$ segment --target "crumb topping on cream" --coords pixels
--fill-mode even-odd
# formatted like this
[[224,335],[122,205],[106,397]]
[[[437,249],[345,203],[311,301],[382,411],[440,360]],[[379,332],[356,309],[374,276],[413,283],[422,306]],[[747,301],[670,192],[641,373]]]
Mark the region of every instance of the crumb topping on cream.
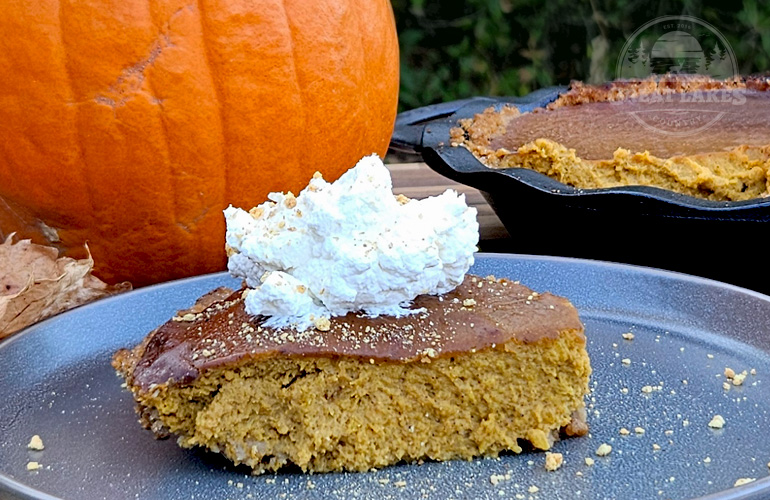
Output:
[[373,155],[364,158],[332,184],[316,173],[307,187],[296,197],[291,193],[271,193],[266,202],[248,211],[232,207],[226,208],[228,265],[231,274],[244,279],[250,288],[244,299],[248,314],[269,316],[264,325],[281,328],[290,326],[298,330],[314,327],[320,319],[360,311],[372,316],[383,315],[400,316],[417,312],[408,308],[411,301],[420,294],[443,294],[458,286],[471,265],[478,240],[478,226],[475,209],[466,205],[464,195],[449,189],[441,195],[420,200],[393,195],[390,173],[377,156]]

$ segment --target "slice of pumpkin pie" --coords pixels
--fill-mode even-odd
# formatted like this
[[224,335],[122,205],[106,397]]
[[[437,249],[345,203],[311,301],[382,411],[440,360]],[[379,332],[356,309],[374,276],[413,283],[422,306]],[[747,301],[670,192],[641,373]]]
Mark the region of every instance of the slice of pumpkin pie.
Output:
[[[244,219],[242,212],[228,211],[228,241],[232,271],[246,279],[242,290],[217,289],[149,334],[138,346],[117,352],[112,363],[135,397],[141,423],[160,437],[176,434],[181,447],[205,447],[259,473],[294,463],[304,471],[367,470],[403,461],[464,459],[496,455],[504,450],[521,451],[525,441],[539,449],[549,449],[558,437],[586,434],[584,402],[591,371],[582,324],[576,310],[565,298],[533,291],[511,280],[468,275],[476,240],[464,236],[475,227],[475,215],[455,193],[440,201],[394,199],[382,175],[384,167],[371,160],[334,184],[311,180],[318,198],[277,196]],[[315,242],[295,255],[276,248],[300,244],[277,229],[289,229]],[[383,236],[388,211],[396,211],[409,231]],[[355,201],[334,198],[357,195],[355,221],[340,221],[338,208]],[[399,257],[414,250],[418,247],[422,260],[416,269]],[[320,199],[326,199],[331,220],[321,216]],[[387,192],[387,197],[378,198],[373,190]],[[360,198],[376,201],[371,209]],[[444,218],[455,207],[458,217]],[[335,274],[344,268],[350,277]]]

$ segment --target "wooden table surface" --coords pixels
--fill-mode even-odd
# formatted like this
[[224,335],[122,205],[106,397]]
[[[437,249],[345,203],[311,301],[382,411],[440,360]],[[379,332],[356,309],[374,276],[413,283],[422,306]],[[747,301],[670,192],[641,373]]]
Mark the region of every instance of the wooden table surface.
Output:
[[390,163],[386,164],[392,175],[394,193],[404,195],[411,198],[421,198],[438,195],[450,188],[465,194],[468,205],[474,207],[478,210],[478,220],[480,227],[480,238],[479,247],[482,252],[513,252],[511,237],[500,220],[478,190],[451,180],[435,172],[423,163]]

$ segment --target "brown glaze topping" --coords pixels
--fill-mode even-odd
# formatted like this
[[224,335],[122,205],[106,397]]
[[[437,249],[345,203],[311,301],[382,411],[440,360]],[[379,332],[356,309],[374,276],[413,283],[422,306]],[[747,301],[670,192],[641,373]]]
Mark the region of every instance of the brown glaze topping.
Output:
[[575,150],[576,155],[587,160],[611,159],[618,146],[636,152],[647,151],[660,158],[666,158],[732,150],[740,145],[763,146],[770,144],[770,92],[738,90],[709,90],[674,94],[644,96],[615,101],[589,102],[559,107],[555,109],[523,114],[510,121],[504,134],[489,141],[492,149],[504,148],[511,151],[540,138],[546,138]]
[[[354,313],[334,318],[326,325],[300,332],[294,330],[263,327],[264,318],[246,314],[240,290],[198,312],[185,311],[150,334],[134,353],[139,356],[131,378],[143,391],[171,380],[184,385],[193,381],[201,371],[233,363],[243,359],[273,356],[349,356],[379,362],[429,361],[434,358],[492,348],[502,348],[509,342],[531,343],[546,339],[555,339],[565,330],[582,336],[583,328],[575,308],[565,299],[548,293],[539,294],[520,284],[504,279],[484,278],[468,275],[463,283],[453,291],[441,296],[418,296],[411,307],[425,310],[402,318],[385,316],[373,318]],[[223,295],[219,291],[208,298],[209,304]]]

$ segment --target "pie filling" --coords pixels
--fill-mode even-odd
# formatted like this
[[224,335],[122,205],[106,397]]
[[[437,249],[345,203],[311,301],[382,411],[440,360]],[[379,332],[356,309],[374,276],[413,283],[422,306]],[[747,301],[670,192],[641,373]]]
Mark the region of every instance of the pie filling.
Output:
[[490,147],[494,149],[504,148],[513,151],[537,139],[546,138],[573,149],[578,156],[587,160],[611,159],[616,149],[620,147],[636,152],[647,152],[660,158],[694,155],[715,152],[727,152],[744,145],[761,147],[770,144],[770,93],[751,91],[737,94],[729,91],[710,91],[669,95],[667,99],[636,98],[609,102],[595,102],[557,108],[551,111],[527,113],[509,122],[504,134],[491,139]]

